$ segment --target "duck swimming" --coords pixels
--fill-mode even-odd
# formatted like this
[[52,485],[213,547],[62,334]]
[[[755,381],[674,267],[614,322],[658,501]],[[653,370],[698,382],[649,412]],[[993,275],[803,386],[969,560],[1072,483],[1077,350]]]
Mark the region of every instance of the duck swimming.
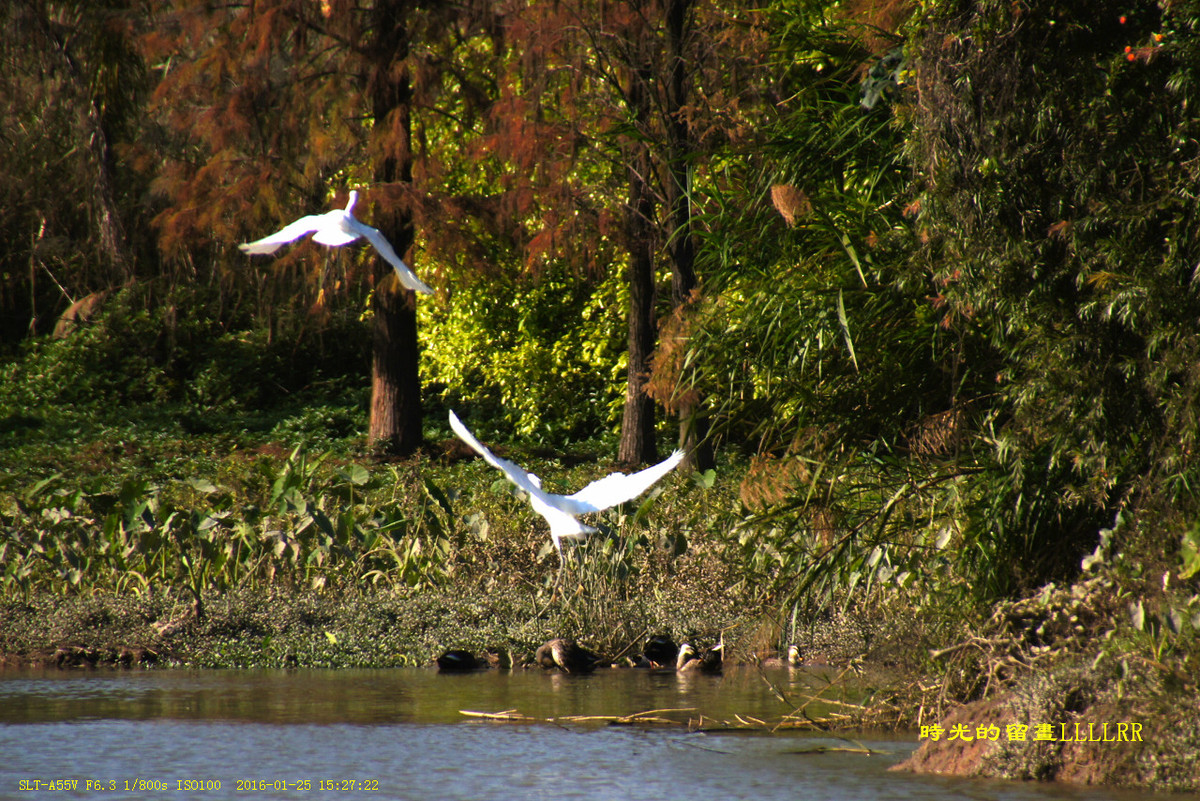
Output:
[[709,649],[702,655],[698,655],[694,648],[688,643],[684,643],[680,646],[676,662],[676,671],[683,673],[699,672],[709,674],[717,674],[722,672],[722,659],[723,641],[717,645]]
[[557,638],[549,641],[538,648],[535,654],[535,660],[543,669],[550,670],[556,669],[566,673],[591,673],[602,660],[595,654],[579,646],[572,638]]

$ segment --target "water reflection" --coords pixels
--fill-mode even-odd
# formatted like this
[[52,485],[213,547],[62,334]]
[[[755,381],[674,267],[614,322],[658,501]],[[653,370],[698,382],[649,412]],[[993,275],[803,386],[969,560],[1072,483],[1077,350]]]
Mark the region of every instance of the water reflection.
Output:
[[[340,723],[459,722],[463,709],[491,712],[514,709],[535,718],[598,715],[620,716],[661,708],[689,708],[710,718],[724,719],[739,715],[776,720],[788,711],[756,669],[728,669],[724,676],[664,673],[639,670],[605,670],[587,675],[544,674],[536,670],[511,672],[491,671],[463,674],[440,674],[424,669],[321,671],[180,671],[0,674],[0,723],[110,719],[236,720],[273,723]],[[799,699],[808,696],[826,680],[816,673],[780,670],[768,672],[770,683]]]
[[[588,676],[543,675],[540,671],[439,675],[428,669],[349,671],[205,671],[0,673],[0,799],[41,797],[34,782],[73,781],[71,797],[162,798],[256,797],[309,799],[332,793],[399,799],[555,796],[558,801],[703,795],[766,801],[803,799],[987,799],[1019,801],[1057,798],[1127,800],[1139,795],[1041,785],[938,779],[885,772],[915,747],[913,739],[863,738],[876,755],[868,757],[843,752],[807,753],[813,745],[843,746],[838,738],[809,735],[775,736],[693,732],[689,728],[495,723],[462,717],[461,708],[492,712],[515,709],[530,717],[555,718],[583,715],[626,715],[653,709],[688,708],[713,720],[741,715],[776,720],[786,709],[757,670],[729,669],[724,676],[654,674],[644,671],[600,671]],[[821,675],[782,671],[766,676],[784,695],[803,697],[822,687]],[[187,781],[208,783],[204,792],[188,791]]]
[[273,723],[379,723],[400,722],[411,718],[412,703],[404,684],[393,682],[381,684],[370,681],[368,676],[348,676],[333,683],[316,671],[222,671],[200,672],[172,672],[62,674],[47,673],[40,676],[0,681],[0,722],[64,721],[98,719],[236,720]]

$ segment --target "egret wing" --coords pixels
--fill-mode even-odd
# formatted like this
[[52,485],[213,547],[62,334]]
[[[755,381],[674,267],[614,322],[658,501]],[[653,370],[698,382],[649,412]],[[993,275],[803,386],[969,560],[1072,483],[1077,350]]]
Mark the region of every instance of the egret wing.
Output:
[[595,481],[566,499],[577,505],[571,511],[577,514],[592,511],[600,511],[632,499],[643,493],[678,465],[684,456],[683,451],[677,450],[671,456],[659,463],[632,474],[614,473]]
[[401,283],[406,287],[415,291],[426,294],[432,294],[432,289],[421,281],[416,276],[397,254],[389,241],[380,231],[353,218],[350,225],[370,242],[383,258],[393,266]]
[[239,245],[241,251],[248,254],[271,254],[286,244],[319,229],[323,219],[323,215],[308,215],[293,222],[277,232],[252,242]]
[[513,463],[495,456],[488,448],[478,441],[453,412],[449,411],[450,424],[455,433],[484,459],[489,464],[503,472],[511,482],[532,495],[540,493],[540,485],[525,471]]

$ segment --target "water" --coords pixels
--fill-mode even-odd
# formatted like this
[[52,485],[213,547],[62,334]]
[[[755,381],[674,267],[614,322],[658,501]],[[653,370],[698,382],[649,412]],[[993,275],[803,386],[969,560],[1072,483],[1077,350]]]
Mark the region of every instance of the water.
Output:
[[[855,799],[968,799],[978,800],[1105,799],[1120,801],[1141,796],[1067,787],[939,778],[885,772],[916,748],[915,738],[862,737],[853,741],[828,736],[691,730],[686,726],[635,727],[561,721],[568,715],[625,715],[659,709],[675,720],[735,721],[738,716],[778,721],[784,708],[755,669],[732,669],[722,677],[653,674],[636,670],[602,671],[590,676],[543,675],[540,671],[440,675],[431,670],[282,671],[0,672],[0,798],[317,798],[335,795],[386,799],[469,799],[551,797],[563,799],[706,797],[832,801]],[[766,675],[777,688],[796,700],[826,680],[821,674],[781,670]],[[494,713],[514,708],[527,717],[559,719],[535,724],[490,721],[461,715],[463,709]],[[869,747],[872,756],[833,750],[813,753],[819,748]]]

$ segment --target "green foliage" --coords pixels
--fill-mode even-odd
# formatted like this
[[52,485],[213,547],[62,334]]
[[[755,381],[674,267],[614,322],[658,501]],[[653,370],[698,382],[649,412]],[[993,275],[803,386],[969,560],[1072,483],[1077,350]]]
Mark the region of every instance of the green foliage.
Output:
[[[836,600],[848,604],[883,590],[931,608],[957,609],[1074,574],[1114,512],[1129,506],[1166,520],[1195,520],[1195,371],[1199,309],[1193,266],[1200,260],[1195,197],[1196,9],[1190,4],[1063,4],[1035,8],[999,3],[930,5],[909,33],[902,62],[890,45],[871,54],[816,4],[772,5],[787,99],[756,160],[731,159],[708,185],[704,236],[705,296],[676,324],[685,346],[657,362],[679,392],[708,398],[715,434],[756,454],[741,492],[749,511],[738,531],[745,565],[767,594],[810,612]],[[1156,560],[1149,528],[1141,531],[1142,558]],[[902,90],[877,91],[883,79]]]
[[995,595],[997,587],[980,588],[975,582],[984,581],[996,555],[974,553],[979,544],[964,542],[961,521],[964,507],[971,499],[971,482],[958,471],[932,468],[914,469],[895,456],[860,452],[853,459],[826,464],[810,463],[811,475],[805,495],[790,497],[747,519],[737,530],[743,561],[753,575],[767,578],[763,589],[782,593],[786,608],[811,618],[834,603],[847,603],[896,594],[927,610],[969,601],[974,594]]
[[25,341],[20,357],[0,367],[0,409],[16,410],[61,405],[116,407],[146,404],[192,404],[198,410],[194,425],[211,431],[216,422],[201,417],[219,412],[276,407],[300,391],[336,397],[346,395],[346,386],[360,381],[347,366],[358,365],[358,375],[366,374],[366,333],[362,325],[348,317],[332,318],[324,330],[290,332],[252,328],[225,330],[218,319],[185,313],[185,309],[201,307],[214,299],[203,290],[181,291],[161,297],[146,285],[136,285],[109,295],[100,314],[62,338],[35,338]]
[[[538,553],[550,540],[524,503],[513,503],[503,482],[500,493],[490,490],[495,472],[476,460],[447,466],[431,459],[369,467],[354,460],[361,451],[361,404],[339,404],[345,382],[334,380],[305,389],[298,404],[252,411],[253,394],[208,395],[220,409],[195,403],[197,378],[139,405],[128,389],[148,384],[146,360],[130,367],[107,337],[88,337],[91,329],[106,329],[126,344],[151,327],[138,314],[125,314],[125,299],[78,336],[30,347],[31,358],[10,366],[12,380],[5,384],[0,447],[0,553],[4,567],[0,595],[16,599],[48,592],[73,595],[99,592],[184,596],[208,605],[218,594],[249,589],[406,590],[457,583],[472,587],[521,587],[548,603],[558,556]],[[580,577],[610,590],[571,607],[578,614],[614,614],[603,601],[620,597],[627,611],[649,602],[636,588],[661,585],[673,564],[690,554],[688,542],[720,528],[710,511],[679,493],[666,493],[665,508],[653,501],[657,494],[602,518],[619,539],[596,544],[595,553],[616,552],[586,562]],[[569,468],[526,455],[514,457],[569,485],[584,484],[605,467]],[[54,376],[65,374],[73,364],[93,397],[71,387],[56,397]],[[221,353],[230,361],[226,337],[179,347],[177,353]],[[126,371],[124,385],[92,371],[109,364]],[[223,371],[211,368],[198,374],[218,378]]]
[[913,285],[904,262],[912,238],[901,216],[907,179],[900,151],[903,131],[883,104],[870,113],[861,108],[858,68],[868,57],[844,28],[804,7],[776,6],[779,28],[788,32],[778,46],[788,99],[779,118],[766,130],[764,151],[746,168],[731,159],[723,174],[714,175],[701,257],[707,278],[706,299],[683,329],[689,338],[678,376],[683,392],[699,388],[709,400],[716,434],[766,453],[785,453],[796,439],[818,436],[861,443],[894,440],[923,415],[944,410],[952,403],[957,387],[939,364],[953,343],[940,336],[923,301],[924,287]]
[[[8,481],[0,489],[0,602],[19,607],[50,595],[67,595],[76,606],[86,597],[141,598],[138,604],[200,608],[202,618],[184,615],[186,636],[199,638],[191,658],[204,665],[314,663],[396,659],[426,663],[432,649],[460,644],[478,626],[495,645],[498,630],[523,645],[567,632],[613,652],[641,639],[647,629],[701,631],[711,636],[737,606],[727,580],[713,581],[713,556],[720,553],[724,527],[713,506],[730,508],[724,495],[732,484],[708,476],[698,483],[676,475],[645,498],[592,520],[608,532],[567,553],[569,563],[558,582],[559,561],[542,524],[523,502],[486,480],[495,472],[477,459],[447,464],[437,459],[370,467],[330,454],[260,448],[233,451],[185,477],[151,481],[135,476],[52,476],[26,485]],[[347,623],[325,622],[326,612],[265,625],[251,622],[259,603],[239,604],[232,599],[309,596],[324,611],[353,598],[386,598],[401,608],[388,614],[400,631],[377,635],[373,645]],[[521,455],[555,483],[582,485],[606,468],[566,468]],[[414,639],[422,642],[420,654],[398,657],[398,640],[411,650]],[[178,608],[157,613],[161,622],[184,614]],[[492,610],[488,619],[471,618],[475,607]],[[178,638],[163,634],[156,649]]]
[[178,385],[163,367],[166,338],[161,314],[154,315],[131,293],[118,293],[111,301],[102,319],[96,323],[83,326],[64,339],[37,338],[26,341],[21,358],[4,366],[3,402],[12,408],[29,408],[41,403],[52,404],[84,403],[102,399],[113,403],[132,402],[164,402],[179,392]]
[[423,368],[430,386],[447,408],[471,409],[476,418],[487,421],[480,436],[499,431],[506,438],[519,434],[526,441],[557,442],[590,438],[617,428],[624,391],[623,339],[619,333],[627,299],[619,275],[595,284],[572,272],[568,265],[556,263],[536,277],[503,274],[458,286],[447,305],[422,304]]
[[435,484],[427,478],[400,497],[367,501],[366,495],[381,482],[359,464],[330,468],[324,455],[311,458],[297,448],[282,464],[265,458],[253,462],[238,491],[200,477],[155,486],[145,480],[125,479],[116,491],[69,486],[59,474],[42,480],[10,499],[1,512],[6,530],[4,593],[55,592],[186,590],[199,600],[207,591],[278,584],[313,587],[396,585],[415,587],[444,581],[453,569],[452,553],[459,534],[451,505]]
[[708,280],[704,298],[681,323],[687,344],[681,356],[658,365],[677,369],[676,392],[696,391],[708,400],[714,435],[751,451],[755,458],[741,489],[746,512],[736,532],[747,583],[784,608],[810,617],[831,605],[893,592],[933,606],[996,590],[996,580],[961,581],[969,558],[986,573],[987,557],[962,544],[961,518],[969,502],[978,497],[965,475],[973,469],[963,446],[960,395],[973,378],[957,368],[963,353],[960,339],[939,326],[927,299],[929,288],[909,263],[915,239],[904,213],[910,178],[902,157],[905,130],[888,101],[894,93],[876,92],[870,110],[862,105],[861,67],[875,59],[845,25],[812,4],[773,5],[781,73],[786,76],[783,112],[765,132],[766,147],[748,166],[732,160],[712,184],[702,255]]
[[996,2],[970,8],[947,4],[930,11],[915,42],[923,96],[911,143],[925,184],[920,225],[928,233],[927,262],[937,284],[943,325],[981,343],[970,368],[996,380],[982,400],[990,408],[982,432],[992,449],[990,501],[975,508],[972,526],[1004,542],[1003,551],[1028,557],[1031,580],[1071,571],[1115,510],[1162,493],[1194,509],[1194,463],[1182,453],[1196,437],[1194,372],[1187,368],[1200,354],[1193,326],[1200,309],[1193,268],[1200,256],[1197,236],[1194,89],[1197,32],[1193,4],[1065,3],[1026,9]]

